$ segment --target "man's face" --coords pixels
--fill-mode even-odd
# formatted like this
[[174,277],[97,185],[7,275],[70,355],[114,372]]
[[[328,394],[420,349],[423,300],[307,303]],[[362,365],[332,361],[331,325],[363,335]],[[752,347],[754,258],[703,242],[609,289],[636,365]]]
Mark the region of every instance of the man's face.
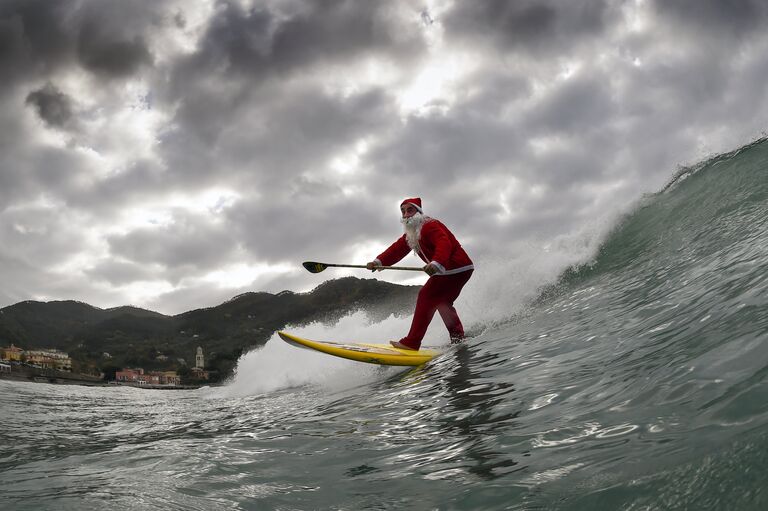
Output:
[[413,205],[409,204],[405,204],[401,206],[402,219],[403,218],[409,218],[416,214],[419,211]]

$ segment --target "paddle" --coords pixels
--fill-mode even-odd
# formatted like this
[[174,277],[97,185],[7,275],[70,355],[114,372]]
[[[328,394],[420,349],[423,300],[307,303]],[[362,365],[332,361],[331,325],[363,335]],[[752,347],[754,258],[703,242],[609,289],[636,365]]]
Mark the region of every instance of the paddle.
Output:
[[[358,268],[366,269],[368,268],[364,265],[337,264],[314,262],[309,261],[301,263],[310,273],[318,273],[324,271],[327,267]],[[423,271],[423,268],[419,267],[409,267],[387,266],[378,266],[374,269],[402,270],[411,271]]]

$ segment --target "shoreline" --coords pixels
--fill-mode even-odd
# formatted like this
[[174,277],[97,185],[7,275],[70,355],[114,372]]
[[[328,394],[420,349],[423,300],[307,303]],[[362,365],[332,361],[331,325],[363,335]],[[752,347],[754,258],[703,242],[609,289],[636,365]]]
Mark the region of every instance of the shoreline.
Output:
[[215,386],[215,384],[209,384],[205,385],[199,384],[177,385],[160,385],[146,384],[144,385],[131,383],[112,381],[104,382],[109,386],[118,386],[157,390],[192,390],[201,388],[204,386]]
[[211,386],[212,384],[163,385],[155,385],[149,384],[143,385],[131,383],[104,380],[100,377],[85,374],[68,372],[49,369],[20,368],[13,365],[12,372],[0,372],[0,380],[4,380],[63,385],[97,386],[104,387],[112,386],[113,387],[118,386],[158,390],[191,390],[198,389],[204,386]]

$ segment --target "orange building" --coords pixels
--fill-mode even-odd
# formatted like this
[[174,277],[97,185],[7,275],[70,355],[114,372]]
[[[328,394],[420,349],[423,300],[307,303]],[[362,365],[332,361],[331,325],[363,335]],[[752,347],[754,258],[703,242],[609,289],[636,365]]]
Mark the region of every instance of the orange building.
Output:
[[139,368],[133,369],[128,368],[116,372],[116,381],[126,383],[130,383],[138,385],[180,385],[180,378],[175,371],[145,373],[143,369]]
[[0,348],[0,359],[10,361],[21,361],[24,353],[24,350],[15,346],[11,343],[10,347]]
[[144,375],[144,370],[140,368],[136,369],[132,369],[128,368],[116,372],[116,381],[121,382],[135,383],[139,381],[139,377]]

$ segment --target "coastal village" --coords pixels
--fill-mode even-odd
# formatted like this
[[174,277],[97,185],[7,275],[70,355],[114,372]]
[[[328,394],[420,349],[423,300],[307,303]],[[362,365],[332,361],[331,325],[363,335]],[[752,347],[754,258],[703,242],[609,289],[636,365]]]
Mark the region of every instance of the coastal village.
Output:
[[[115,372],[114,380],[107,381],[104,374],[95,375],[77,374],[72,372],[72,360],[68,354],[58,349],[43,349],[25,350],[12,344],[9,346],[0,348],[0,378],[6,378],[53,383],[106,384],[151,388],[194,388],[200,385],[183,384],[181,376],[175,371],[146,371],[141,368],[123,368]],[[210,371],[205,370],[205,359],[202,347],[197,347],[195,354],[195,365],[189,369],[189,379],[198,382],[206,382],[210,377]]]

